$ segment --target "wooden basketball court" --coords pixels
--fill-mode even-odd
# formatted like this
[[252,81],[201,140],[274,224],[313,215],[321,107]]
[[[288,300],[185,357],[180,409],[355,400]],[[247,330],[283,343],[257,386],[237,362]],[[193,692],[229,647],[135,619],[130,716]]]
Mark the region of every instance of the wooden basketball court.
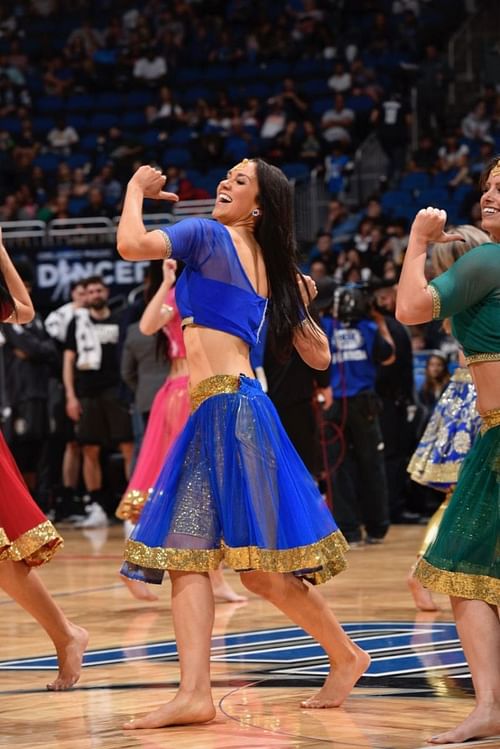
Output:
[[[406,586],[406,576],[424,529],[418,526],[393,526],[384,544],[350,551],[348,570],[321,588],[353,637],[372,654],[372,666],[343,707],[335,710],[301,710],[299,701],[317,690],[326,667],[322,651],[272,606],[253,596],[244,604],[217,604],[215,620],[212,681],[218,708],[217,719],[208,725],[148,731],[123,731],[122,722],[152,709],[173,694],[179,676],[169,603],[169,582],[159,588],[159,603],[143,603],[133,599],[118,577],[123,541],[122,528],[63,531],[67,546],[41,573],[70,618],[89,628],[91,639],[82,678],[76,688],[66,693],[47,693],[44,684],[54,676],[55,661],[50,641],[34,622],[10,600],[0,597],[0,746],[26,749],[159,749],[165,747],[180,749],[315,749],[329,745],[337,749],[414,749],[425,746],[426,738],[461,720],[472,707],[470,680],[452,622],[451,611],[445,597],[436,597],[442,608],[437,614],[417,614]],[[500,739],[466,744],[500,748]],[[234,587],[244,592],[235,573],[227,572]]]

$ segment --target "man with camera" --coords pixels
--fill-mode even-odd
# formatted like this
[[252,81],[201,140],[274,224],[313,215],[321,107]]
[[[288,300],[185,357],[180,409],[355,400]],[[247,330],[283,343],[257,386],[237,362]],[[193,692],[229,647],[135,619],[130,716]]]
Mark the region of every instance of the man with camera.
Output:
[[[372,289],[364,285],[350,284],[334,288],[330,285],[331,294],[328,302],[319,302],[323,309],[322,324],[329,339],[332,356],[330,386],[333,393],[333,404],[325,413],[324,437],[328,456],[328,474],[333,496],[333,511],[339,526],[350,544],[381,543],[389,527],[388,493],[384,461],[384,445],[379,418],[380,401],[374,390],[378,365],[387,366],[395,360],[395,347],[384,317],[374,307]],[[321,288],[319,297],[325,299],[325,289]]]

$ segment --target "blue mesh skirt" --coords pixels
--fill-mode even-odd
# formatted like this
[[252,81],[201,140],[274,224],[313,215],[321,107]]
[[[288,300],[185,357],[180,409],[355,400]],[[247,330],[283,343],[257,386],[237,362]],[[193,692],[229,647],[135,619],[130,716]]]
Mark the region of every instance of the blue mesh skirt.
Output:
[[293,573],[315,583],[323,582],[345,568],[345,553],[348,547],[316,485],[286,434],[273,405],[257,381],[245,376],[219,375],[203,381],[191,391],[193,413],[168,455],[151,495],[145,505],[139,521],[125,547],[125,562],[121,571],[126,577],[161,584],[165,570],[206,571],[217,568],[222,560],[237,571],[256,570]]

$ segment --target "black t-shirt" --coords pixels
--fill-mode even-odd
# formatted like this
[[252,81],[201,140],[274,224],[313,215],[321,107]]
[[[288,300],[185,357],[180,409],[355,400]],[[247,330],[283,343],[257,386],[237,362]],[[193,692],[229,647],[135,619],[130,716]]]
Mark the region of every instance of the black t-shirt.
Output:
[[89,319],[94,326],[97,337],[101,345],[102,356],[100,368],[96,370],[92,369],[79,369],[76,365],[79,353],[77,347],[75,332],[76,328],[76,318],[72,320],[68,327],[65,349],[76,352],[75,369],[75,392],[78,397],[92,396],[100,393],[106,389],[118,385],[120,381],[118,354],[119,326],[119,317],[111,312],[109,317],[102,319],[94,319],[89,313]]

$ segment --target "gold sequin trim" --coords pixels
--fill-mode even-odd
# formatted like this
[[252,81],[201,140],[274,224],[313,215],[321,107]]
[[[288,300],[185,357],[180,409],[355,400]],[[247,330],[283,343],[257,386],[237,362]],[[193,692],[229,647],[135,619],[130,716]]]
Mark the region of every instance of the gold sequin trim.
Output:
[[441,315],[441,301],[439,293],[437,289],[430,283],[427,288],[428,288],[431,294],[432,300],[432,319],[439,319]]
[[189,316],[184,318],[181,320],[181,328],[184,329],[184,328],[194,324],[194,318],[193,316]]
[[6,539],[9,545],[2,553],[2,559],[9,559],[13,561],[23,561],[29,566],[37,566],[49,561],[57,550],[63,545],[63,540],[51,522],[47,520],[39,525],[27,531],[14,541],[10,543],[4,531],[2,531],[1,540]]
[[167,259],[171,257],[172,253],[172,246],[170,238],[166,232],[162,229],[158,229],[155,231],[158,231],[162,236],[164,240],[165,244],[165,253],[164,258]]
[[220,548],[208,550],[198,549],[180,549],[157,547],[149,547],[141,543],[130,540],[126,544],[124,557],[128,562],[143,567],[153,569],[167,569],[202,572],[217,569],[222,559],[236,571],[257,570],[272,572],[304,572],[304,576],[315,584],[324,582],[346,568],[345,553],[348,549],[348,544],[341,532],[338,530],[328,536],[313,544],[285,550],[262,549],[254,546],[233,548],[222,543]]
[[6,558],[10,544],[8,537],[3,528],[0,528],[0,560]]
[[151,487],[148,491],[134,490],[130,490],[123,496],[115,512],[116,517],[122,520],[129,520],[135,524],[137,523],[141,514],[143,508],[152,491]]
[[500,361],[500,353],[496,352],[492,352],[490,353],[479,353],[465,356],[465,360],[467,365],[489,361]]
[[240,387],[240,378],[236,375],[216,375],[203,380],[197,385],[191,389],[190,394],[192,413],[206,400],[211,397],[221,394],[236,393]]
[[434,591],[451,596],[475,600],[481,600],[496,606],[500,605],[500,579],[482,575],[476,575],[459,572],[453,572],[437,568],[422,559],[418,563],[415,570],[415,577],[425,586]]
[[487,411],[480,415],[482,423],[481,430],[481,434],[483,434],[492,428],[496,427],[500,425],[500,409],[493,409]]
[[450,461],[445,464],[435,464],[429,463],[427,452],[422,456],[413,455],[408,466],[407,470],[412,480],[419,484],[427,486],[431,483],[438,484],[456,484],[458,479],[458,474],[464,460]]
[[465,367],[457,367],[450,378],[450,382],[453,381],[453,382],[462,383],[472,384],[473,382],[472,376],[469,370]]

